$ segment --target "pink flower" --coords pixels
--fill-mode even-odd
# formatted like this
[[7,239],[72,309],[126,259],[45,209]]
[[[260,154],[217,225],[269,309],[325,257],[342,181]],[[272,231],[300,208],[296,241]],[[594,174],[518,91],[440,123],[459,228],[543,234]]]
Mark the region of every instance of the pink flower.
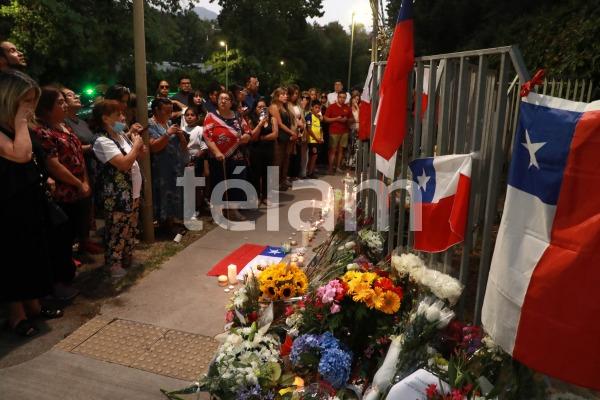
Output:
[[333,303],[330,309],[330,312],[333,314],[337,313],[341,311],[341,307],[338,304],[334,303]]
[[234,318],[234,312],[232,310],[228,310],[226,314],[226,322],[232,322]]

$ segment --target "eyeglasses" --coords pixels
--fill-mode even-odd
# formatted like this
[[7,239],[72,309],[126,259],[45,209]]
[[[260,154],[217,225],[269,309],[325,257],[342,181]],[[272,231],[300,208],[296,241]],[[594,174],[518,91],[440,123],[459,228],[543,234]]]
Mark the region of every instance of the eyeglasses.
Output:
[[160,85],[159,88],[162,89],[164,88],[169,89],[169,86],[167,85]]

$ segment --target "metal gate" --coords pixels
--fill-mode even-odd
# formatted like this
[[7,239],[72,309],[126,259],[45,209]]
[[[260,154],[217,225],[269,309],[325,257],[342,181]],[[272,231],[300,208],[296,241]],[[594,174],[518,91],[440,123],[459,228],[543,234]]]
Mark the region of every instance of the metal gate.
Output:
[[[513,133],[517,124],[520,84],[530,79],[519,49],[515,46],[494,48],[420,57],[415,59],[416,67],[409,86],[409,124],[406,137],[397,155],[396,178],[407,178],[409,161],[420,157],[477,152],[478,156],[473,161],[470,204],[465,241],[442,253],[424,255],[430,266],[455,276],[465,285],[465,294],[457,310],[462,317],[478,322],[488,275],[496,230],[499,223],[506,184],[505,170],[511,153]],[[407,191],[401,190],[391,194],[388,239],[389,250],[405,251],[412,249],[413,233],[408,230],[407,211]],[[356,173],[359,180],[366,177],[384,180],[383,176],[376,171],[374,157],[369,151],[370,142],[360,143]],[[378,103],[379,82],[385,67],[385,61],[374,65],[371,92],[373,96],[371,121],[373,122]],[[358,199],[366,213],[376,221],[378,217],[374,192],[361,193]],[[427,107],[423,106],[424,84],[428,81]]]

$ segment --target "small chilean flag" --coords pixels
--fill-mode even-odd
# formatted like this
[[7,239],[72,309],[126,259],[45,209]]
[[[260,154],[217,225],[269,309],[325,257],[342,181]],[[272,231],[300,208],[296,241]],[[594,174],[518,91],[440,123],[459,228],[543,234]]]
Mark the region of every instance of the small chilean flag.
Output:
[[376,154],[378,169],[388,177],[393,178],[393,169],[396,159],[392,159],[401,145],[406,134],[408,111],[407,101],[409,80],[414,63],[413,24],[413,0],[402,0],[401,6],[398,17],[380,90],[380,100],[377,112],[375,129],[372,149]]
[[418,159],[409,163],[413,180],[421,194],[421,202],[413,198],[412,207],[421,206],[422,224],[420,231],[415,231],[415,239],[414,248],[421,251],[432,252],[441,252],[458,243],[463,242],[468,211],[470,190],[472,160],[471,155],[452,155],[429,158]]
[[582,103],[531,93],[521,102],[519,122],[515,136],[504,208],[490,269],[482,312],[483,326],[497,344],[519,361],[538,371],[578,385],[600,390],[600,301],[598,295],[600,278],[600,102]]
[[228,275],[228,265],[232,264],[237,265],[238,279],[242,280],[244,276],[253,266],[272,264],[280,262],[285,256],[284,250],[280,247],[269,246],[253,244],[244,244],[229,254],[216,264],[213,267],[206,275],[211,276]]

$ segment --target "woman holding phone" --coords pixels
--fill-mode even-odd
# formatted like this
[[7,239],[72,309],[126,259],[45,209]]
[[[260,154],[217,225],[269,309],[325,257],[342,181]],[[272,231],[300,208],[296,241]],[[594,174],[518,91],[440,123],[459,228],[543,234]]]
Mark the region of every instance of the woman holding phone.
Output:
[[92,122],[99,136],[94,143],[93,148],[94,153],[101,164],[98,177],[101,202],[103,207],[106,226],[105,231],[105,264],[110,270],[111,276],[116,279],[121,278],[126,274],[126,268],[131,265],[134,245],[137,232],[139,210],[142,182],[142,178],[137,158],[146,151],[140,134],[144,128],[138,123],[132,125],[129,132],[131,139],[125,136],[120,128],[120,121],[122,117],[119,102],[112,100],[102,100],[93,107]]
[[169,99],[157,98],[150,103],[153,116],[149,119],[148,127],[150,140],[150,149],[152,156],[153,202],[155,219],[171,234],[179,233],[180,228],[173,225],[181,225],[183,216],[182,189],[176,185],[177,178],[183,175],[184,169],[189,160],[188,151],[188,140],[184,131],[176,124],[171,124],[169,119],[173,110],[173,104]]

